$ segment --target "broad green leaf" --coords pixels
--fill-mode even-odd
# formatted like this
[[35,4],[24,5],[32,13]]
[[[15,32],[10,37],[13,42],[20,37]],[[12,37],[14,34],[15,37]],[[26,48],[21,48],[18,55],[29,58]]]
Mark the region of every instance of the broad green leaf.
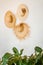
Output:
[[8,62],[8,65],[11,65],[15,64],[16,59],[13,57],[11,57]]
[[20,59],[19,61],[19,65],[22,65],[22,60]]
[[35,63],[35,56],[33,54],[29,57],[28,61],[28,65],[34,65]]
[[36,46],[35,48],[35,52],[37,52],[41,53],[42,51],[42,49],[40,47]]
[[21,49],[20,51],[20,55],[22,55],[24,49]]
[[12,49],[14,53],[14,54],[18,56],[19,54],[19,52],[17,48],[16,47],[12,47],[14,48]]
[[5,53],[3,57],[2,56],[3,65],[6,65],[8,61],[8,59],[13,55],[9,53]]
[[37,55],[35,63],[39,62],[37,61],[40,60],[41,56],[41,55],[40,53],[39,55]]

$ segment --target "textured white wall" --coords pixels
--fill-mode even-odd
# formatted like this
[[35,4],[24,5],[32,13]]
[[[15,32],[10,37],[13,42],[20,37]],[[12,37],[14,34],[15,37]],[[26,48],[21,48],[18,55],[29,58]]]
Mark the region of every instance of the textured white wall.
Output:
[[[11,50],[13,46],[14,48],[14,46],[18,48],[18,50],[21,50],[19,49],[24,48],[24,53],[22,54],[27,55],[29,55],[34,52],[34,47],[37,45],[43,48],[43,0],[0,0],[0,59],[4,53],[7,52],[13,52]],[[23,21],[30,25],[31,32],[30,37],[26,38],[26,39],[21,41],[18,39],[16,37],[13,33],[12,29],[7,28],[4,23],[4,17],[5,13],[7,10],[11,10],[15,15],[16,13],[16,11],[19,4],[23,4],[22,3],[26,4],[28,6],[30,13],[29,11],[29,15],[27,19],[25,20],[27,21]],[[21,21],[17,20],[17,23]]]

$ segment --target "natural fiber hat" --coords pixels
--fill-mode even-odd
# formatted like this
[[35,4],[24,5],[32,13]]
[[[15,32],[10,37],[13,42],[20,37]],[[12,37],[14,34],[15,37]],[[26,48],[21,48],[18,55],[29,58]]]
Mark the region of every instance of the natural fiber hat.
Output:
[[17,15],[20,20],[25,20],[27,18],[29,11],[26,5],[25,4],[21,4],[21,6],[20,4],[17,10]]
[[12,28],[15,24],[16,22],[16,18],[14,14],[10,11],[8,11],[5,13],[5,17],[4,21],[5,19],[5,24],[8,28]]
[[15,34],[19,39],[24,39],[29,33],[30,35],[30,27],[25,23],[21,23],[15,27],[14,28],[13,30]]

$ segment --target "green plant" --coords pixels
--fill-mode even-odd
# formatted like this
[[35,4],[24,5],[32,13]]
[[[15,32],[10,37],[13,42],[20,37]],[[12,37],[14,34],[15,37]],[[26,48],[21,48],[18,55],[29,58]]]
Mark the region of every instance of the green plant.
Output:
[[2,60],[0,60],[0,65],[16,65],[14,64],[19,65],[43,65],[43,49],[37,46],[33,49],[35,49],[35,53],[30,56],[26,56],[28,55],[24,56],[26,55],[22,56],[23,50],[22,48],[19,53],[18,49],[15,47],[13,47],[12,51],[13,49],[13,54],[9,53],[5,53],[3,57],[2,56]]

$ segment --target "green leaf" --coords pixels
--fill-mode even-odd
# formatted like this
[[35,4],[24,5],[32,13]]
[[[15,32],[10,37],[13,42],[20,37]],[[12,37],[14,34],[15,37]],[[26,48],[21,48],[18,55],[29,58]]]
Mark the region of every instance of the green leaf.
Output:
[[22,65],[22,60],[20,59],[19,61],[19,65]]
[[16,47],[12,47],[14,48],[12,49],[14,53],[14,54],[18,56],[19,54],[19,52]]
[[42,60],[42,65],[43,65],[43,54],[42,52],[41,62]]
[[37,61],[40,60],[41,56],[41,55],[40,53],[39,55],[37,55],[35,63],[39,62]]
[[0,63],[1,65],[1,61],[0,59]]
[[16,59],[13,57],[11,57],[8,61],[8,65],[12,65],[15,64]]
[[35,56],[33,54],[29,57],[28,61],[28,65],[35,65]]
[[24,49],[21,49],[20,51],[20,55],[22,55]]
[[25,56],[27,55],[23,56],[22,63],[22,65],[27,65],[27,56]]
[[25,56],[21,56],[23,52],[23,49],[20,50],[20,54],[17,48],[15,47],[13,47],[13,50],[14,54],[7,53],[6,52],[2,58],[2,60],[0,60],[0,65],[7,65],[5,64],[10,65],[16,65],[14,64],[19,65],[43,65],[43,49],[39,48],[41,47],[36,46],[35,49],[35,53],[39,53],[37,54],[33,54],[30,56],[25,55],[27,56],[23,55]]
[[9,53],[5,53],[3,57],[2,56],[3,65],[6,65],[8,61],[8,59],[13,55]]
[[36,46],[35,48],[35,52],[37,52],[41,53],[42,51],[42,49],[40,47]]
[[35,63],[37,63],[34,65],[43,65],[43,53],[42,55],[41,53],[37,55]]

